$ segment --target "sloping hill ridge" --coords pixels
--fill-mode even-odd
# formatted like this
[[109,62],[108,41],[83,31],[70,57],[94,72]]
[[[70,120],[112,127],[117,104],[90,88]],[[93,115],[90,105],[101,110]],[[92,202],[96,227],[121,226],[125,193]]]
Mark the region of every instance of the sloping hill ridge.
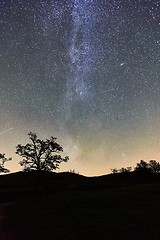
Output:
[[0,193],[11,192],[17,192],[34,191],[37,187],[42,190],[43,190],[49,193],[50,192],[66,190],[81,190],[98,189],[114,187],[122,185],[135,184],[142,183],[160,183],[160,174],[155,174],[147,172],[133,172],[125,173],[109,174],[100,176],[92,177],[86,177],[78,174],[67,172],[60,173],[50,172],[42,172],[39,174],[35,172],[20,172],[12,173],[0,176]]

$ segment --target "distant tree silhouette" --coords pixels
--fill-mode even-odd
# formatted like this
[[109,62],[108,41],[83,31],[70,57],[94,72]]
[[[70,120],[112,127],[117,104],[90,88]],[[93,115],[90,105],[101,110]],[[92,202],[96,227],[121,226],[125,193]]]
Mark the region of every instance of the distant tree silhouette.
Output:
[[111,168],[111,172],[114,174],[119,172],[119,170],[115,168]]
[[69,160],[69,156],[62,158],[59,153],[63,152],[63,148],[56,142],[56,138],[54,137],[49,138],[51,139],[42,140],[38,139],[36,133],[29,132],[28,134],[31,141],[32,142],[25,145],[18,144],[16,148],[16,154],[20,155],[23,159],[24,160],[20,161],[20,165],[23,166],[23,171],[30,171],[35,170],[39,172],[43,171],[47,171],[49,172],[58,169],[61,162],[66,162]]
[[79,172],[76,172],[75,169],[70,169],[69,172],[75,174],[79,174]]
[[[136,171],[146,172],[150,172],[156,174],[160,173],[160,163],[155,160],[150,160],[149,163],[143,160],[142,160],[138,163],[137,163],[136,167],[133,169]],[[116,173],[121,173],[130,172],[132,171],[132,167],[125,167],[127,168],[121,167],[123,168],[117,169],[115,168],[111,169],[111,171],[113,174]]]
[[148,163],[146,162],[147,161],[141,160],[139,164],[138,162],[135,168],[135,171],[141,171],[145,172],[150,171],[150,167]]
[[111,171],[113,174],[118,173],[131,172],[132,171],[132,167],[128,167],[124,168],[122,167],[121,169],[117,169],[115,168],[111,169]]
[[132,171],[132,167],[125,167],[127,168],[123,168],[119,169],[119,172],[122,173],[127,172],[131,172]]
[[10,171],[8,169],[4,167],[4,163],[7,161],[9,161],[13,159],[11,158],[7,158],[6,159],[5,154],[1,154],[0,152],[0,173],[7,173]]
[[149,163],[149,168],[151,172],[156,173],[160,173],[160,163],[155,160],[150,160]]

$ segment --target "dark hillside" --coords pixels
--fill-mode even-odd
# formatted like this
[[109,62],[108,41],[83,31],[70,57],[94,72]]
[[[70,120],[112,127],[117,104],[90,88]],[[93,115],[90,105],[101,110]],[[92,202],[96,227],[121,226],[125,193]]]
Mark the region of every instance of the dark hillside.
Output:
[[62,191],[68,189],[73,190],[79,186],[84,184],[86,177],[76,174],[67,172],[65,173],[56,173],[50,172],[52,173],[44,172],[38,174],[35,172],[16,172],[18,173],[13,173],[0,176],[0,202],[7,201],[15,200],[20,197],[22,197],[25,195],[31,194],[36,194],[37,192],[37,184],[38,186],[38,190],[41,192],[48,194],[51,192],[58,191]]
[[0,183],[1,187],[0,198],[0,235],[0,240],[45,240],[79,240],[83,239],[90,240],[104,239],[115,240],[143,240],[159,240],[160,232],[160,177],[158,174],[142,173],[138,172],[112,174],[96,177],[86,177],[72,173],[42,173],[39,183],[41,187],[37,190],[36,188],[37,174],[34,172],[27,173],[20,172],[11,174],[0,176]]
[[151,183],[160,183],[160,174],[155,174],[148,172],[133,172],[121,173],[111,174],[93,177],[86,177],[78,174],[67,172],[59,173],[49,172],[43,172],[39,175],[35,172],[16,172],[18,173],[13,173],[0,176],[0,193],[11,192],[17,192],[34,191],[37,186],[37,180],[40,189],[50,193],[50,192],[68,190],[82,190],[97,189],[101,189],[110,187],[114,187],[122,185],[134,184]]
[[159,240],[160,232],[160,210],[159,206],[160,198],[160,184],[138,184],[105,189],[81,191],[63,191],[50,194],[46,196],[40,195],[29,197],[25,197],[11,205],[5,206],[3,210],[5,217],[2,224],[3,230],[2,240],[33,240],[37,239],[42,240],[75,240],[79,240],[83,239],[88,240],[106,239],[113,240],[120,240],[124,239],[129,240]]

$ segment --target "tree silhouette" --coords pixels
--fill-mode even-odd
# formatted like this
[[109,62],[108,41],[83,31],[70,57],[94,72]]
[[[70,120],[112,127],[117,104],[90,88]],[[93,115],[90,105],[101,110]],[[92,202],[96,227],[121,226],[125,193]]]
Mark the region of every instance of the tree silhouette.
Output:
[[36,133],[29,132],[31,133],[28,133],[31,143],[28,143],[24,146],[20,144],[17,145],[16,150],[16,154],[20,155],[23,159],[24,160],[20,161],[20,165],[23,166],[23,171],[30,171],[35,170],[39,172],[42,171],[47,171],[49,172],[58,168],[59,168],[59,164],[62,162],[66,162],[69,160],[69,156],[62,158],[59,153],[63,152],[63,148],[56,142],[56,138],[52,137],[50,139],[42,140],[38,139]]
[[146,161],[142,160],[141,160],[139,164],[138,162],[136,168],[135,166],[135,171],[141,171],[145,172],[150,171],[149,165]]
[[118,173],[122,173],[131,172],[132,171],[132,167],[125,167],[127,168],[121,167],[123,168],[117,169],[115,168],[111,169],[111,171],[113,174]]
[[4,167],[4,163],[7,161],[9,161],[13,159],[11,158],[7,158],[6,159],[5,154],[1,154],[0,152],[0,173],[7,173],[10,171],[8,169]]
[[119,170],[115,168],[111,168],[111,172],[114,174],[119,172]]
[[127,167],[125,168],[121,167],[123,168],[119,169],[119,172],[122,173],[131,172],[132,171],[132,167]]
[[150,160],[149,163],[149,168],[151,172],[156,173],[160,173],[160,163],[155,160]]

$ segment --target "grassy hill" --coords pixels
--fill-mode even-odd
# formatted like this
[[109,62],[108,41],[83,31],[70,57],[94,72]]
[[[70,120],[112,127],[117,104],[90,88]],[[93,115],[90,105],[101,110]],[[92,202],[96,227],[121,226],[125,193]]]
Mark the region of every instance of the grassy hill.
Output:
[[1,230],[0,240],[22,240],[43,239],[48,240],[52,239],[61,240],[100,239],[118,240],[125,239],[130,240],[134,239],[156,240],[160,239],[160,175],[144,173],[137,173],[113,174],[96,177],[86,177],[71,173],[44,173],[39,181],[41,188],[37,189],[36,181],[37,177],[35,173],[25,173],[19,172],[0,176],[0,222]]

